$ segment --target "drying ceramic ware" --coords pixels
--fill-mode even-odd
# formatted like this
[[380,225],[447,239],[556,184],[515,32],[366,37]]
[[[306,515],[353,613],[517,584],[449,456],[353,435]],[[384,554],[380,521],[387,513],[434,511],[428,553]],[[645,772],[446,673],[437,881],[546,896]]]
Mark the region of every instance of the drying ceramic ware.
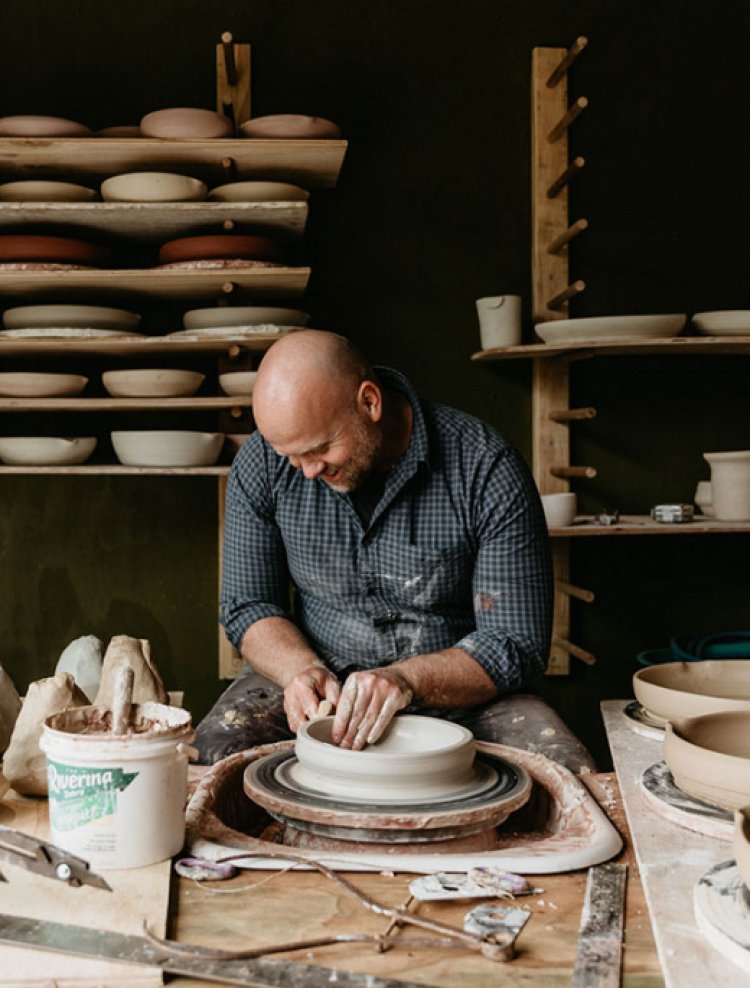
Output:
[[193,467],[213,465],[218,458],[224,439],[223,434],[180,430],[144,430],[142,431],[117,431],[111,433],[112,443],[117,457],[122,464],[134,466],[173,467]]
[[735,451],[704,453],[704,457],[711,467],[711,479],[712,505],[716,519],[726,521],[750,521],[750,450]]
[[57,397],[74,396],[80,394],[88,383],[88,378],[80,375],[57,373],[15,372],[0,372],[0,395],[10,397]]
[[696,313],[692,318],[692,324],[701,334],[719,336],[750,336],[750,309],[746,310],[731,310]]
[[162,704],[168,704],[169,698],[160,673],[151,656],[151,644],[149,640],[136,638],[126,635],[117,635],[110,640],[103,660],[100,684],[96,695],[95,706],[112,709],[113,694],[120,669],[130,665],[134,673],[134,682],[132,696],[132,703],[141,704],[152,701]]
[[72,675],[77,685],[86,696],[89,703],[93,703],[96,696],[101,678],[102,664],[102,641],[95,636],[90,635],[80,637],[69,643],[60,655],[55,670],[55,675],[66,672]]
[[678,787],[689,795],[715,806],[728,810],[734,810],[750,804],[750,711],[725,711],[686,719],[679,719],[667,724],[664,746],[664,758]]
[[710,481],[699,481],[694,496],[694,502],[705,516],[713,518],[715,514],[712,501],[712,486]]
[[696,662],[668,662],[638,670],[633,677],[634,695],[650,715],[662,722],[727,710],[750,712],[750,660],[733,659],[721,660],[710,659]]
[[62,118],[40,115],[15,115],[0,118],[0,136],[13,137],[41,137],[46,138],[61,137],[65,138],[74,137],[88,137],[92,135],[92,131],[87,127],[77,122]]
[[9,465],[39,466],[44,465],[74,465],[84,463],[95,449],[97,441],[95,437],[64,438],[55,437],[22,436],[20,437],[0,437],[0,460]]
[[143,117],[140,122],[140,130],[143,136],[157,138],[195,140],[223,138],[232,137],[234,129],[232,123],[228,118],[214,111],[198,108],[170,108],[152,112]]
[[27,327],[23,328],[0,330],[0,338],[17,339],[95,339],[118,338],[130,338],[143,337],[143,334],[133,333],[121,330],[110,330],[94,328],[70,327]]
[[476,300],[476,308],[479,321],[481,346],[483,350],[520,345],[522,341],[522,297],[517,295],[502,295],[491,297],[484,297]]
[[22,180],[0,184],[0,201],[55,202],[82,202],[91,201],[97,198],[97,194],[95,190],[82,185],[60,181],[44,180]]
[[572,525],[575,519],[577,507],[577,496],[573,491],[541,495],[541,500],[548,528],[560,528]]
[[0,263],[9,262],[49,262],[90,266],[102,266],[106,264],[110,255],[109,249],[84,241],[66,237],[19,234],[0,235]]
[[176,338],[188,341],[198,341],[206,339],[218,338],[230,340],[239,339],[249,336],[264,336],[281,335],[308,327],[279,326],[275,324],[260,324],[249,326],[236,326],[232,325],[189,330],[176,331],[165,335],[171,338]]
[[7,329],[50,327],[71,327],[128,330],[136,329],[142,317],[138,314],[117,308],[91,305],[55,304],[16,306],[8,309],[3,314],[3,324]]
[[535,332],[545,342],[551,344],[560,344],[590,342],[611,342],[650,338],[670,338],[678,335],[685,325],[687,318],[686,314],[668,314],[664,315],[636,315],[591,317],[575,319],[563,319],[535,324]]
[[309,199],[309,192],[298,186],[286,183],[266,181],[241,181],[225,184],[211,189],[207,196],[209,200],[234,202],[305,201]]
[[161,264],[167,264],[198,260],[239,258],[257,260],[269,260],[274,261],[283,259],[283,251],[268,237],[237,234],[221,234],[184,237],[167,242],[160,248],[158,257]]
[[[21,707],[21,700],[13,682],[5,670],[0,665],[0,758],[7,748]],[[3,792],[0,791],[0,798]]]
[[750,804],[737,809],[734,814],[734,828],[733,847],[736,864],[746,887],[750,890]]
[[97,137],[113,139],[134,138],[139,138],[143,136],[139,126],[137,125],[116,125],[100,129],[96,133]]
[[178,174],[153,172],[132,172],[114,176],[104,181],[101,186],[101,196],[104,201],[121,202],[179,202],[205,200],[207,193],[207,186],[202,182],[192,177]]
[[308,313],[297,310],[273,307],[249,306],[230,306],[222,307],[215,307],[195,309],[184,312],[183,323],[186,329],[190,330],[229,326],[248,326],[266,324],[287,325],[300,327],[306,325],[310,319]]
[[257,371],[237,371],[219,374],[219,385],[226,394],[232,396],[251,396],[257,377]]
[[299,114],[277,114],[257,117],[244,122],[240,127],[240,132],[243,137],[250,138],[328,139],[341,137],[341,131],[337,124],[324,118]]
[[114,397],[182,397],[194,395],[205,379],[205,375],[195,371],[179,369],[125,369],[103,372],[102,381],[107,392]]

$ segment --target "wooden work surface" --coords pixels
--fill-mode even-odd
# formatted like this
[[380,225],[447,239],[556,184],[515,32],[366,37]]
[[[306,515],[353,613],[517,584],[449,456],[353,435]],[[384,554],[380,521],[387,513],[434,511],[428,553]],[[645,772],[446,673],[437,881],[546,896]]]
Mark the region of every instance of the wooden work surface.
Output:
[[[519,898],[515,904],[533,913],[518,942],[518,956],[509,963],[496,963],[465,950],[423,949],[408,951],[395,948],[386,954],[376,954],[370,945],[336,945],[304,953],[279,955],[287,959],[450,988],[497,988],[503,985],[531,988],[561,988],[569,985],[575,959],[587,872],[534,877],[530,883],[545,890],[537,895]],[[322,876],[312,873],[264,873],[246,871],[230,881],[205,885],[180,878],[175,889],[170,936],[181,941],[233,950],[347,932],[383,933],[389,921],[371,913]],[[619,859],[629,865],[625,921],[624,988],[659,988],[663,983],[615,775],[604,774],[588,777],[589,786],[625,840],[626,847]],[[367,894],[390,906],[404,905],[409,897],[408,886],[414,875],[349,874],[345,877]],[[476,900],[457,903],[419,903],[419,914],[459,927],[467,911],[480,902]],[[191,979],[175,979],[180,988],[208,983]]]

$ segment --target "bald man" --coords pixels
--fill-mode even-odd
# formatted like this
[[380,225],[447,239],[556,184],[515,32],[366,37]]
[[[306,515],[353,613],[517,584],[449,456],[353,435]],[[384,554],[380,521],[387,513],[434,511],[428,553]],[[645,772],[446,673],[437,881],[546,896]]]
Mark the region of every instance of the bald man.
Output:
[[257,429],[235,458],[227,491],[221,603],[221,623],[248,665],[199,726],[195,743],[205,764],[235,751],[289,737],[327,701],[335,708],[333,740],[343,748],[359,749],[378,740],[397,711],[408,709],[458,719],[480,738],[541,750],[575,770],[594,767],[589,755],[550,708],[536,697],[517,693],[545,668],[551,627],[552,583],[546,527],[535,486],[517,452],[490,427],[465,413],[420,399],[406,379],[393,369],[373,368],[348,339],[312,329],[290,334],[273,345],[261,362],[252,400]]

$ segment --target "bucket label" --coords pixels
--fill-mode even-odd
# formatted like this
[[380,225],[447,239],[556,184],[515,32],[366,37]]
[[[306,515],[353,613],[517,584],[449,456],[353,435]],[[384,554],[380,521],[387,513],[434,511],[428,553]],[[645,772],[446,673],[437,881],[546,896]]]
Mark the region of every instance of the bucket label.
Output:
[[59,831],[73,831],[86,824],[114,815],[117,809],[118,792],[124,791],[140,773],[128,773],[120,768],[105,768],[71,766],[48,759],[48,780],[50,817],[53,828]]

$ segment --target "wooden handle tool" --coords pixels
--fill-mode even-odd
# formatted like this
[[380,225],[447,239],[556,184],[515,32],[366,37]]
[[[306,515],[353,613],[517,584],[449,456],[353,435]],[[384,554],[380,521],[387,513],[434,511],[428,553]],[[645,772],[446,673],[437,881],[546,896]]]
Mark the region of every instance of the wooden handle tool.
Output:
[[112,709],[112,723],[111,734],[118,736],[127,734],[129,728],[134,684],[134,669],[128,665],[118,669],[113,688]]

